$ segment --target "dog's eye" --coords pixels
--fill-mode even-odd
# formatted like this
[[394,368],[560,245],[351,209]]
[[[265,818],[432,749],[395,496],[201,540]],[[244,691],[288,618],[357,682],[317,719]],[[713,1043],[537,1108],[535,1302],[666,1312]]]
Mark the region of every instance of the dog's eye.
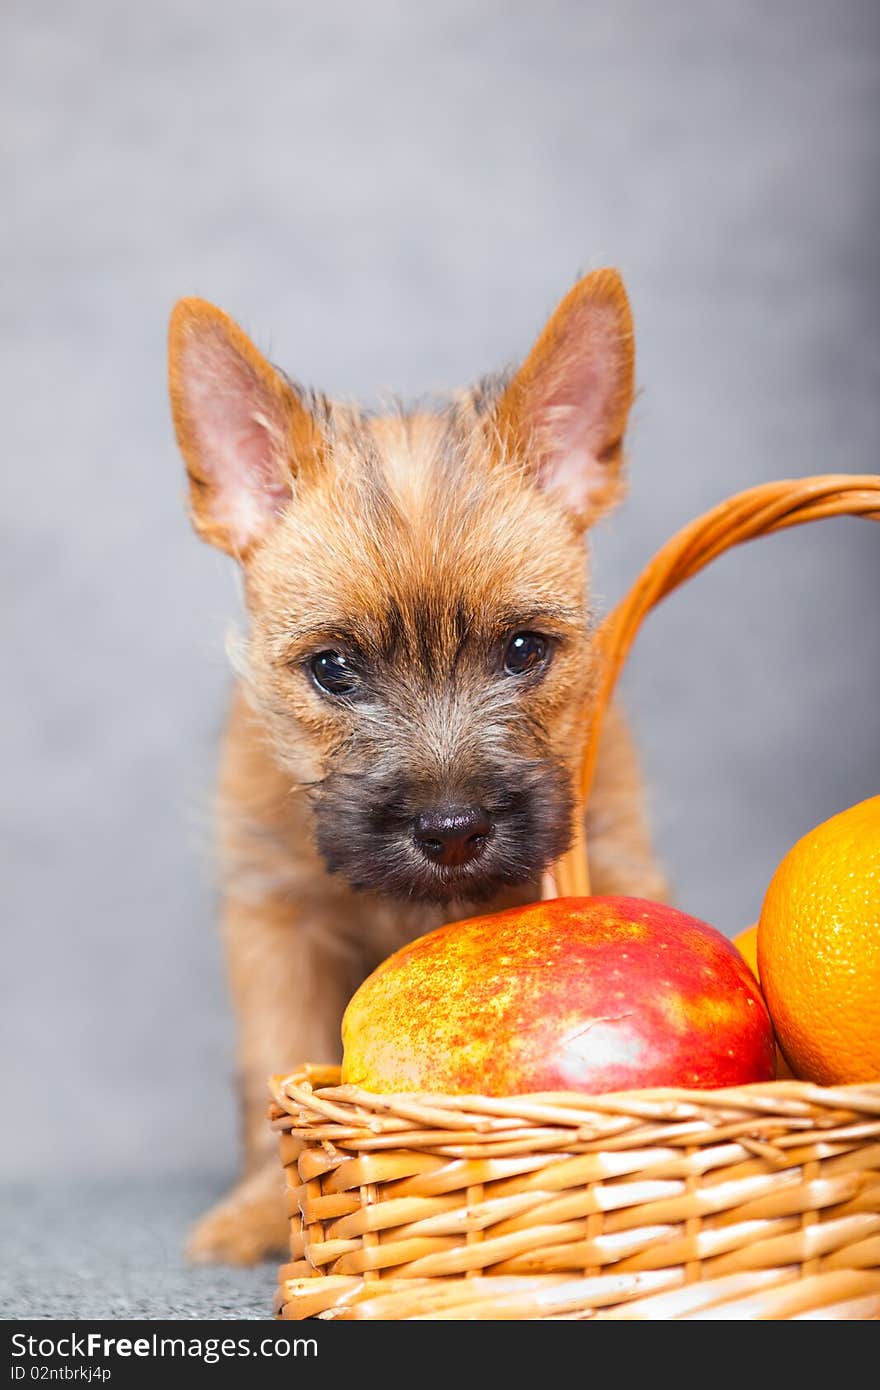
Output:
[[548,639],[538,633],[526,631],[515,633],[508,641],[504,656],[504,672],[509,675],[521,675],[535,671],[547,662],[550,648]]
[[308,667],[317,686],[326,693],[337,696],[351,695],[359,686],[359,677],[350,659],[338,651],[328,650],[317,653],[312,657]]

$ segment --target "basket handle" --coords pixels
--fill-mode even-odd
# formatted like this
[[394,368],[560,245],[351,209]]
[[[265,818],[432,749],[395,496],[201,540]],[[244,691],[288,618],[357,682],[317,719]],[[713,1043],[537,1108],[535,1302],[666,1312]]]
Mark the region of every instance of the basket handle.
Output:
[[597,691],[591,711],[579,790],[581,811],[575,818],[575,842],[543,878],[542,897],[590,894],[587,848],[583,832],[583,813],[591,790],[603,720],[633,641],[647,613],[677,588],[735,545],[794,526],[830,517],[859,516],[880,521],[880,475],[829,474],[782,480],[756,486],[731,496],[681,529],[648,562],[623,600],[602,621],[596,632],[594,652],[598,667]]

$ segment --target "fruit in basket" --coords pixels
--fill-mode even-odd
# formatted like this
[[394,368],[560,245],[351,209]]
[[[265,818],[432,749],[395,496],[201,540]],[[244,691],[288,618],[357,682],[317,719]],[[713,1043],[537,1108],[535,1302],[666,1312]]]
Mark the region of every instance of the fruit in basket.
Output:
[[812,829],[792,846],[777,868],[766,891],[758,924],[757,949],[761,984],[781,1048],[797,1078],[825,1085],[880,1081],[880,795],[846,809]]
[[711,926],[664,904],[623,895],[554,899],[445,925],[405,945],[378,966],[351,998],[343,1019],[343,1080],[374,1092],[428,1091],[498,1095],[567,1090],[593,1093],[658,1086],[709,1088],[770,1080],[774,1074],[774,1041],[771,1023],[756,980],[731,942]]

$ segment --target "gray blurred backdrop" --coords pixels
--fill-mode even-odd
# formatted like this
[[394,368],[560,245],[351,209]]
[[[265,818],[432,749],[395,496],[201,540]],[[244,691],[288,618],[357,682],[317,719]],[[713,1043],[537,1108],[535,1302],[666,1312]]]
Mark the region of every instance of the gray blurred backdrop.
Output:
[[[232,1173],[236,1160],[233,1036],[219,949],[209,827],[215,748],[230,682],[222,642],[240,607],[234,566],[191,535],[165,392],[165,324],[175,298],[194,292],[225,306],[275,359],[308,383],[371,403],[391,388],[406,396],[452,388],[523,355],[552,307],[582,270],[612,262],[623,270],[635,311],[640,391],[631,432],[631,498],[595,539],[596,593],[607,608],[672,531],[731,492],[784,475],[880,469],[878,165],[880,11],[872,0],[543,3],[261,0],[47,3],[4,6],[2,55],[3,259],[3,835],[2,1170],[56,1185],[76,1174]],[[776,861],[808,827],[880,789],[880,530],[858,520],[818,524],[729,555],[649,619],[623,687],[643,748],[656,830],[681,906],[733,935],[753,920]]]

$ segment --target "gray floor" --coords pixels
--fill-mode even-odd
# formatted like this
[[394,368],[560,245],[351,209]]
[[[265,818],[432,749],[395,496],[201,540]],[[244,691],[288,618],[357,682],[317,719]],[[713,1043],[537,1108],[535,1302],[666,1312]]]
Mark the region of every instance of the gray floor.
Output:
[[211,1180],[193,1176],[108,1182],[68,1182],[63,1179],[7,1185],[0,1195],[0,1228],[3,1232],[0,1268],[0,1316],[4,1319],[271,1319],[278,1264],[269,1263],[245,1270],[187,1265],[181,1253],[188,1225],[224,1188],[223,1178]]

